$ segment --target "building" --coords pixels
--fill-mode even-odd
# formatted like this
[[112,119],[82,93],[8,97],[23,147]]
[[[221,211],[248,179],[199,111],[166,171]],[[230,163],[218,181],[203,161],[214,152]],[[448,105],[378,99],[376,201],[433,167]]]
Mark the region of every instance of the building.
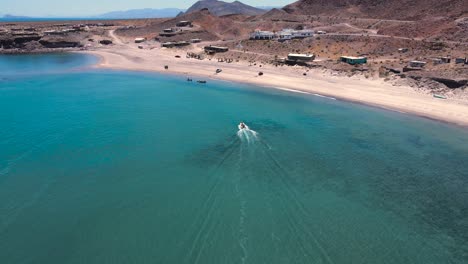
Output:
[[166,37],[171,37],[176,35],[177,33],[178,32],[182,30],[179,29],[171,28],[167,28],[162,30],[164,31],[160,33],[159,36]]
[[190,45],[190,43],[186,41],[181,41],[177,42],[173,45],[176,47],[181,47]]
[[305,30],[294,30],[292,33],[293,38],[304,38],[313,37],[315,31],[311,30],[303,29]]
[[290,53],[292,54],[288,54],[287,58],[283,62],[289,65],[307,65],[307,63],[312,61],[315,59],[315,55],[311,54],[298,54]]
[[159,36],[164,37],[171,37],[176,36],[176,33],[169,33],[161,32],[159,35]]
[[315,55],[311,54],[296,54],[290,53],[292,54],[288,54],[287,59],[288,60],[300,62],[309,62],[314,60],[315,59]]
[[252,33],[251,32],[250,39],[253,40],[270,40],[276,37],[275,33],[268,31],[260,31],[258,30]]
[[455,61],[456,64],[461,64],[465,63],[466,58],[456,58]]
[[428,62],[418,61],[410,61],[409,64],[410,67],[416,68],[420,68],[424,67],[427,63]]
[[209,45],[211,46],[206,46],[204,47],[204,51],[208,53],[221,53],[226,52],[230,49],[228,47],[214,46]]
[[443,61],[439,58],[436,58],[432,59],[433,66],[434,65],[444,64],[443,63]]
[[170,48],[178,47],[182,47],[190,45],[190,42],[184,41],[181,41],[177,42],[166,42],[161,44],[161,47]]
[[163,29],[163,32],[166,33],[172,33],[176,31],[172,28],[166,28],[168,29]]
[[43,34],[46,35],[64,35],[68,32],[64,31],[50,30],[46,30],[48,31],[44,31]]
[[164,42],[166,43],[162,43],[161,46],[167,48],[171,48],[175,46],[175,43],[173,42]]
[[440,59],[442,62],[443,63],[451,63],[451,57],[441,57]]
[[340,59],[341,62],[343,62],[347,63],[351,65],[366,64],[367,62],[367,58],[365,57],[359,57],[345,56],[341,56]]
[[142,43],[146,41],[146,38],[135,38],[134,42],[137,43]]
[[278,33],[280,42],[281,41],[283,41],[291,39],[297,39],[304,38],[313,37],[315,31],[306,29],[302,30],[284,29],[282,31]]
[[291,40],[293,38],[291,33],[287,32],[280,32],[278,41],[282,42],[283,41]]
[[176,23],[176,26],[179,27],[190,27],[192,26],[192,22],[190,21],[180,21]]

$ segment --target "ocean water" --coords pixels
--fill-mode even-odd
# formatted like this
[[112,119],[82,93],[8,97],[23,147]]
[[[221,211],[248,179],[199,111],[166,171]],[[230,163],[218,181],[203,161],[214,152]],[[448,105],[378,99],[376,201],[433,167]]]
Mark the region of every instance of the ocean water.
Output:
[[70,18],[64,17],[63,18],[57,17],[46,17],[42,18],[38,17],[22,17],[18,16],[20,17],[0,17],[0,23],[6,23],[13,22],[11,23],[20,22],[39,22],[60,21],[91,21],[104,20],[108,20],[110,19],[100,18],[90,18],[82,17],[84,18],[74,17],[68,17]]
[[[468,263],[468,130],[416,117],[336,100],[257,87],[208,80],[206,85],[186,82],[184,77],[130,72],[98,71],[87,68],[95,59],[86,56],[61,54],[34,56],[0,56],[0,263],[206,263]],[[251,130],[238,132],[237,123],[245,121]]]

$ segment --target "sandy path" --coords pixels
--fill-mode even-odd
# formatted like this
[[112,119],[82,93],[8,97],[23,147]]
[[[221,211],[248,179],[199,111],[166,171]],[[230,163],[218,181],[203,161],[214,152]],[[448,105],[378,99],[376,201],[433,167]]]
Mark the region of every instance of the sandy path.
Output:
[[[303,76],[304,69],[297,67],[276,67],[271,65],[251,66],[246,62],[232,63],[220,63],[215,60],[199,60],[185,58],[186,52],[181,50],[180,51],[157,48],[151,50],[147,49],[142,50],[135,48],[133,44],[118,46],[86,52],[99,56],[101,60],[97,67],[103,68],[161,72],[166,73],[178,74],[188,77],[206,79],[210,78],[238,82],[248,83],[266,87],[271,87],[283,89],[288,89],[337,98],[413,114],[429,118],[452,123],[468,127],[468,102],[436,99],[429,95],[418,93],[409,87],[401,86],[393,86],[380,80],[373,80],[332,76],[313,70],[307,73],[307,76]],[[214,72],[219,68],[223,70],[219,75]],[[264,76],[258,76],[259,71],[263,72]],[[170,68],[167,70],[163,69],[166,64]],[[181,58],[174,57],[179,54]]]
[[120,39],[120,38],[115,35],[115,30],[110,30],[109,33],[110,37],[113,39],[113,43],[114,43],[118,45],[125,45]]

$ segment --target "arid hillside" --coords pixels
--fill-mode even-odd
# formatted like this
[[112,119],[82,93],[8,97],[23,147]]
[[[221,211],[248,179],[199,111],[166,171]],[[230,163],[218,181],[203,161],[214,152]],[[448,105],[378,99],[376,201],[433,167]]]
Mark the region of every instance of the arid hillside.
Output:
[[327,15],[351,17],[353,16],[373,18],[402,20],[409,20],[424,19],[432,17],[442,17],[459,18],[464,16],[468,16],[468,4],[466,0],[300,0],[283,8],[285,11],[291,14],[302,15]]
[[207,9],[213,14],[219,16],[234,14],[251,15],[257,15],[265,13],[265,10],[264,10],[247,5],[239,1],[236,1],[231,3],[222,1],[214,0],[202,0],[197,2],[189,8],[186,12],[187,14],[190,13],[202,10],[203,9]]

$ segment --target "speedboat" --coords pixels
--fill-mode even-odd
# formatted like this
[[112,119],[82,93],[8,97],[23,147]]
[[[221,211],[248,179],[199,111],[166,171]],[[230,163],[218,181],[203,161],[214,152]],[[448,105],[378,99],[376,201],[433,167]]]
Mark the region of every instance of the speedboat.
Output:
[[241,122],[238,126],[239,130],[243,130],[248,128],[246,124],[243,122]]

